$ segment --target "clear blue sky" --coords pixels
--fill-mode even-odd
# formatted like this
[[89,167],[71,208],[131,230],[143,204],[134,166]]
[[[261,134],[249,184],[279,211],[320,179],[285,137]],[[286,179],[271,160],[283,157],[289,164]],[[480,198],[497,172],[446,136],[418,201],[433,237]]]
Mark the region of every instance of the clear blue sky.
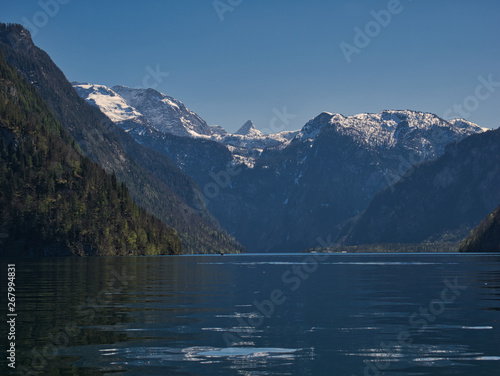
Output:
[[[0,21],[23,23],[27,20],[37,28],[33,39],[37,45],[47,51],[69,79],[109,85],[151,86],[182,101],[210,124],[218,124],[233,132],[250,118],[259,129],[269,129],[272,122],[276,129],[299,129],[308,120],[323,111],[336,112],[348,115],[364,112],[378,112],[385,109],[413,109],[450,117],[462,117],[489,128],[500,127],[500,2],[496,0],[400,0],[383,0],[309,1],[219,0],[217,13],[212,0],[189,1],[185,0],[132,1],[58,0],[24,1],[0,0]],[[388,10],[392,11],[390,20],[375,21],[372,11]],[[343,42],[357,49],[348,62],[340,46]],[[366,40],[355,40],[356,27],[372,35],[366,47]],[[145,76],[159,68],[161,82]],[[284,122],[275,115],[285,107],[289,116]],[[463,107],[457,111],[454,105]]]

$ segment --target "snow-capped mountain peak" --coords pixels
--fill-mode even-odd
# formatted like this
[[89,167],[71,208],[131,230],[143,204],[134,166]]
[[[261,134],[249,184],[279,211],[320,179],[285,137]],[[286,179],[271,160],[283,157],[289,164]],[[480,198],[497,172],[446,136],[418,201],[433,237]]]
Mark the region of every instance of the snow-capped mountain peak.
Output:
[[255,128],[254,123],[250,120],[248,120],[245,124],[236,131],[235,134],[251,137],[262,137],[263,133]]
[[[478,125],[464,119],[450,119],[452,120],[447,120],[448,122],[449,123],[455,127],[460,128],[466,129],[473,128],[473,129],[477,127],[478,127]],[[488,128],[480,127],[483,131],[487,131],[491,129]]]
[[88,102],[97,107],[114,122],[120,122],[139,119],[142,115],[135,108],[131,106],[119,95],[111,89],[103,85],[99,85],[84,83],[73,82],[73,86],[80,96],[87,100]]
[[229,133],[219,125],[208,126],[204,120],[178,100],[152,89],[136,89],[118,85],[111,88],[101,85],[93,85],[86,83],[72,83],[79,95],[102,110],[108,117],[127,131],[131,131],[138,138],[143,137],[147,134],[151,137],[160,139],[166,134],[196,138],[208,139],[225,145],[233,156],[235,163],[243,163],[252,168],[264,149],[273,148],[285,148],[294,140],[313,144],[318,136],[324,132],[332,132],[347,137],[365,148],[383,150],[409,150],[425,158],[432,158],[442,154],[446,144],[486,130],[475,124],[462,119],[456,119],[447,121],[433,114],[407,110],[400,111],[389,110],[378,113],[364,113],[348,116],[336,113],[323,112],[305,124],[301,131],[289,131],[273,134],[264,134],[256,128],[252,121],[248,121],[233,134]]
[[298,139],[308,139],[312,140],[318,135],[325,125],[330,124],[333,118],[336,116],[343,117],[339,114],[334,114],[327,112],[322,112],[321,114],[310,120],[306,123],[300,131],[297,136]]
[[213,133],[210,128],[204,120],[195,113],[187,108],[181,101],[166,95],[153,89],[135,89],[120,85],[115,85],[111,89],[121,96],[127,103],[137,109],[148,121],[150,125],[159,131],[173,134],[181,136],[209,136]]
[[213,135],[218,135],[222,136],[227,134],[227,132],[222,126],[218,125],[210,125],[210,129],[211,129]]
[[434,114],[408,110],[397,111],[391,110],[374,114],[370,113],[364,113],[346,117],[340,114],[332,114],[324,112],[308,122],[298,134],[297,139],[302,140],[313,140],[326,129],[334,129],[337,133],[348,136],[367,147],[371,147],[387,149],[402,147],[421,153],[426,152],[441,154],[446,144],[452,141],[463,138],[469,135],[487,130],[471,122],[455,119],[447,122]]

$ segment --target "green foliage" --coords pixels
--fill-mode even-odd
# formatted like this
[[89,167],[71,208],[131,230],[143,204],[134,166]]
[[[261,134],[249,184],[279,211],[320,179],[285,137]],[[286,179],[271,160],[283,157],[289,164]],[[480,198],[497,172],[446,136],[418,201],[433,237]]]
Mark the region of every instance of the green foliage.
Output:
[[460,252],[500,252],[500,206],[498,206],[493,213],[489,214],[461,243],[459,249]]
[[2,243],[2,253],[12,249],[23,254],[46,255],[74,254],[79,255],[149,255],[182,253],[180,239],[177,232],[133,203],[125,184],[118,184],[116,176],[107,173],[78,150],[72,137],[59,123],[33,87],[25,83],[6,62],[0,50],[0,220],[4,230],[9,236]]

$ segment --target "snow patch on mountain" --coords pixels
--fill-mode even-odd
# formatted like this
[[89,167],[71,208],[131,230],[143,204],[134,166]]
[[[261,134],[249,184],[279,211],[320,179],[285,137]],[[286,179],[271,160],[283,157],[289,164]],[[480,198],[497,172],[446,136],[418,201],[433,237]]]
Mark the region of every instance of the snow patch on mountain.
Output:
[[189,136],[193,137],[202,136],[209,136],[213,133],[210,128],[204,120],[195,113],[187,108],[183,103],[175,99],[153,89],[135,89],[120,85],[117,85],[110,88],[119,95],[131,106],[137,109],[148,121],[153,127],[162,132],[174,134],[180,136]]
[[265,135],[249,120],[234,134],[227,133],[225,129],[217,125],[208,126],[205,121],[179,101],[153,89],[136,89],[118,85],[109,88],[103,85],[96,85],[73,82],[74,86],[80,96],[103,111],[110,119],[132,135],[137,141],[144,136],[160,139],[166,134],[211,140],[225,145],[232,152],[234,163],[243,164],[252,168],[264,148],[284,146],[298,133],[288,131],[269,135]]
[[136,89],[119,85],[108,88],[103,85],[94,85],[86,83],[72,83],[80,96],[99,108],[113,121],[134,135],[161,138],[166,134],[211,140],[225,145],[233,156],[233,161],[252,168],[264,149],[284,149],[293,141],[306,142],[312,147],[317,137],[323,132],[331,130],[348,137],[367,148],[388,149],[401,149],[413,151],[426,159],[435,157],[443,153],[445,145],[453,141],[458,141],[472,134],[487,130],[463,119],[444,120],[433,114],[407,110],[401,111],[390,110],[374,114],[368,113],[346,116],[336,113],[323,112],[305,124],[301,130],[280,132],[275,134],[264,134],[256,128],[252,121],[248,121],[233,134],[227,132],[223,127],[216,125],[208,126],[204,120],[178,100],[152,89]]
[[256,129],[253,122],[249,119],[239,130],[234,133],[237,135],[239,135],[251,137],[262,137],[263,133]]
[[[451,125],[458,128],[469,129],[474,129],[479,126],[478,125],[464,119],[450,119],[452,120],[447,120]],[[482,131],[486,131],[490,130],[489,128],[481,127]]]
[[210,127],[212,134],[217,135],[223,136],[223,135],[227,134],[227,132],[222,126],[218,125],[210,125]]
[[450,142],[460,140],[472,134],[487,130],[473,123],[460,119],[446,121],[433,114],[407,110],[401,111],[390,110],[374,114],[366,113],[349,116],[324,112],[308,122],[297,135],[297,140],[313,142],[320,133],[327,129],[333,129],[340,134],[345,135],[368,147],[383,149],[391,149],[401,147],[420,153],[442,154],[445,145]]
[[234,134],[219,132],[212,135],[211,139],[226,145],[233,155],[233,159],[235,163],[243,163],[248,167],[252,168],[255,164],[256,159],[260,156],[263,150],[269,148],[282,148],[289,144],[290,141],[299,131],[286,131],[274,134],[264,134],[255,128],[253,122],[249,120]]
[[79,95],[93,105],[97,107],[115,123],[130,120],[138,120],[142,115],[135,108],[131,106],[119,95],[112,90],[103,85],[94,85],[86,83],[78,83],[74,82],[73,85]]

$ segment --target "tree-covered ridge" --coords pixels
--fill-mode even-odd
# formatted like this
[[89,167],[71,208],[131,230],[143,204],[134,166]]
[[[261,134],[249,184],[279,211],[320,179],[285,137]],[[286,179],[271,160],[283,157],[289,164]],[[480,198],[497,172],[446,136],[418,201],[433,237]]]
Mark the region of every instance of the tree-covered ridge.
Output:
[[459,249],[460,252],[500,252],[500,206],[499,206],[490,214],[474,229],[471,232],[461,243]]
[[0,230],[4,235],[1,240],[1,255],[11,251],[17,254],[48,255],[73,254],[80,255],[177,254],[182,252],[180,240],[176,232],[135,204],[130,197],[126,185],[118,183],[114,174],[110,175],[80,152],[74,140],[55,118],[34,88],[26,83],[6,62],[0,50]]
[[207,209],[198,186],[193,180],[172,163],[169,158],[138,143],[127,133],[116,125],[98,109],[85,102],[77,93],[61,71],[44,51],[34,45],[29,32],[23,26],[15,24],[5,24],[0,22],[0,48],[9,64],[35,87],[47,105],[65,129],[69,131],[84,154],[108,172],[114,171],[118,181],[125,182],[133,201],[171,227],[177,229],[185,253],[228,253],[245,251],[243,247],[229,234],[223,229]]

